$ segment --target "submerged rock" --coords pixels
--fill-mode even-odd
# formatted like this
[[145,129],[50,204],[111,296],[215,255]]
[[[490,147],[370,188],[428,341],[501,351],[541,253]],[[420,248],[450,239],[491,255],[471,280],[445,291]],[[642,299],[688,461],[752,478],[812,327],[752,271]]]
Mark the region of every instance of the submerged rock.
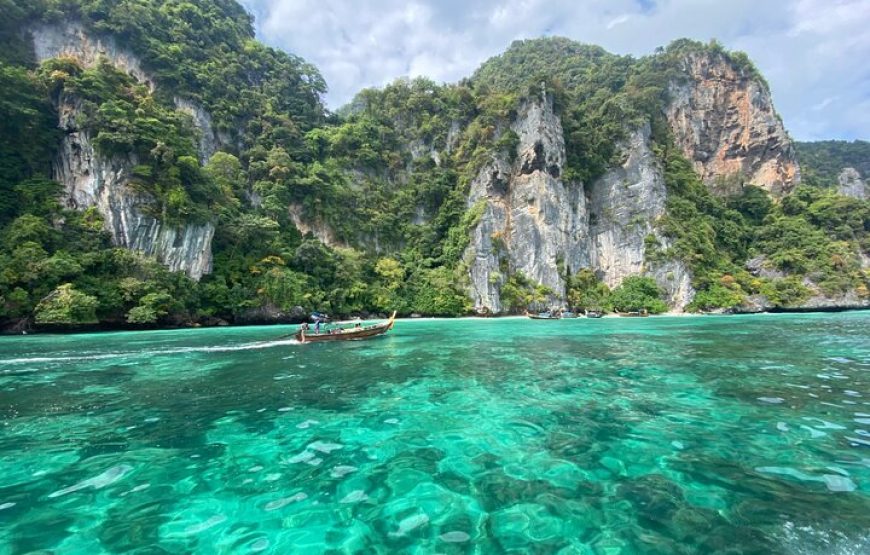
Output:
[[54,492],[48,495],[49,498],[60,497],[86,488],[101,489],[110,485],[120,480],[134,468],[126,464],[122,464],[113,467],[95,477],[87,479],[69,487]]

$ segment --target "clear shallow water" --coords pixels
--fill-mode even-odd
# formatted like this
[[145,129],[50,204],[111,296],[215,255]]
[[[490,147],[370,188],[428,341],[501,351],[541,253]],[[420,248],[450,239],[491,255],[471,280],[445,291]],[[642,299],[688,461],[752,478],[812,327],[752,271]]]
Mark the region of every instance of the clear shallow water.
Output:
[[869,553],[870,542],[870,312],[850,314],[588,320],[541,322],[519,319],[399,322],[389,336],[365,342],[299,345],[277,337],[292,329],[275,327],[0,338],[0,554],[45,550],[62,554],[137,553],[794,553]]

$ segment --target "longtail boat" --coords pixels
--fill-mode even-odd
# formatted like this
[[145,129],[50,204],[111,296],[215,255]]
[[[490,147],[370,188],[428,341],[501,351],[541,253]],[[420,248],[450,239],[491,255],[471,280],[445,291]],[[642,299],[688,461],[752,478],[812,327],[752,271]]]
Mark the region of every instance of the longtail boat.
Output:
[[528,318],[536,320],[558,320],[562,317],[558,314],[554,314],[550,312],[545,312],[533,314],[527,312],[526,315]]
[[603,312],[601,311],[594,310],[588,311],[588,309],[584,315],[588,318],[602,318],[603,316]]
[[638,311],[617,312],[620,317],[648,317],[649,313],[646,309],[642,309]]
[[369,338],[384,334],[393,328],[396,315],[395,311],[387,321],[363,327],[342,328],[330,330],[325,330],[320,333],[313,333],[312,330],[301,329],[295,333],[295,337],[300,343],[328,341],[342,341],[357,340]]

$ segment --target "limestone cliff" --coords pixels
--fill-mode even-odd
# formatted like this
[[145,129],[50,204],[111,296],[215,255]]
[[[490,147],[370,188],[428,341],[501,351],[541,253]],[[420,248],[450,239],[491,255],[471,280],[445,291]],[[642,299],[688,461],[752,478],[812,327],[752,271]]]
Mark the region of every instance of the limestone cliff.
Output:
[[669,244],[669,239],[661,234],[657,227],[658,220],[665,214],[667,195],[664,178],[658,163],[650,147],[650,125],[645,125],[631,133],[627,141],[621,144],[623,164],[611,169],[591,186],[589,204],[591,265],[610,288],[616,287],[628,276],[646,273],[653,277],[666,293],[671,307],[680,310],[691,301],[694,295],[689,271],[682,262],[673,260],[650,263],[646,250],[646,238],[651,235],[665,249]]
[[738,67],[722,54],[689,53],[684,58],[681,66],[687,78],[672,83],[670,87],[671,102],[667,109],[667,115],[677,143],[705,182],[712,187],[719,180],[733,176],[763,188],[778,197],[790,191],[801,179],[794,147],[775,111],[768,88],[752,71]]
[[106,229],[110,232],[114,244],[154,256],[173,271],[183,271],[196,280],[212,270],[211,243],[215,227],[209,223],[198,225],[189,224],[178,228],[167,226],[146,212],[153,201],[148,197],[137,193],[128,186],[130,170],[136,163],[135,157],[103,157],[95,151],[90,134],[79,128],[77,120],[81,113],[80,104],[74,97],[63,96],[59,104],[60,126],[65,133],[54,165],[55,179],[65,187],[67,205],[74,209],[96,208],[104,218]]
[[681,262],[671,261],[655,267],[645,261],[645,238],[651,234],[666,244],[655,228],[656,221],[664,214],[666,195],[664,179],[649,146],[650,132],[647,126],[633,132],[623,147],[625,162],[607,173],[590,186],[564,181],[565,147],[561,124],[548,96],[523,102],[510,128],[519,138],[516,159],[511,163],[503,153],[481,169],[471,186],[469,207],[482,203],[482,215],[472,234],[464,259],[469,269],[471,297],[477,307],[499,312],[504,310],[499,292],[509,273],[520,273],[554,291],[547,304],[565,305],[565,275],[575,273],[583,268],[593,268],[610,287],[616,287],[629,275],[648,273],[667,291],[672,305],[679,310],[690,301],[693,293],[688,272]]
[[559,273],[558,262],[563,260],[567,271],[573,272],[589,264],[586,242],[586,203],[581,184],[565,184],[561,178],[565,160],[565,149],[561,123],[552,106],[552,100],[546,97],[522,103],[511,129],[519,138],[516,160],[512,164],[503,156],[497,157],[481,170],[471,186],[469,206],[484,201],[483,214],[472,236],[466,255],[471,281],[471,296],[476,305],[497,312],[503,311],[499,291],[509,273],[520,272],[528,278],[551,289],[555,293],[549,303],[564,304],[564,276]]
[[855,168],[847,167],[842,170],[838,176],[838,192],[843,195],[861,200],[866,200],[870,199],[870,180],[865,180]]
[[34,52],[38,62],[53,58],[62,57],[76,58],[84,67],[93,67],[103,58],[108,59],[115,67],[129,74],[153,90],[154,86],[153,79],[143,68],[138,57],[127,49],[122,47],[111,37],[92,36],[78,23],[68,22],[64,24],[52,25],[38,25],[32,29]]
[[[54,163],[54,178],[64,186],[67,206],[76,209],[95,207],[100,212],[114,244],[154,256],[173,271],[183,271],[196,280],[212,270],[211,244],[214,232],[213,224],[189,224],[174,229],[147,213],[153,200],[134,191],[128,186],[130,171],[137,161],[132,157],[104,157],[95,150],[89,133],[80,128],[81,105],[75,97],[64,94],[58,102],[59,126],[65,132]],[[61,26],[40,26],[33,30],[34,51],[39,61],[61,56],[75,57],[83,66],[92,66],[104,58],[153,89],[153,81],[143,69],[137,57],[116,44],[112,39],[90,37],[81,26],[72,23]],[[206,160],[216,150],[217,144],[208,113],[193,102],[176,99],[177,106],[190,114],[202,134],[200,157]]]

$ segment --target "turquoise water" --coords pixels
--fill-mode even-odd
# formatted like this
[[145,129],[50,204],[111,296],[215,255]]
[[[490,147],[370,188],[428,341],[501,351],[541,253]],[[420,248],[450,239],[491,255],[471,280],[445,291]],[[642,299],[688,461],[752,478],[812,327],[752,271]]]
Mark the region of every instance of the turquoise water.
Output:
[[849,314],[537,321],[525,319],[400,321],[388,336],[364,342],[301,345],[277,337],[293,328],[271,327],[0,338],[0,553],[149,553],[869,553],[870,542],[870,312]]

